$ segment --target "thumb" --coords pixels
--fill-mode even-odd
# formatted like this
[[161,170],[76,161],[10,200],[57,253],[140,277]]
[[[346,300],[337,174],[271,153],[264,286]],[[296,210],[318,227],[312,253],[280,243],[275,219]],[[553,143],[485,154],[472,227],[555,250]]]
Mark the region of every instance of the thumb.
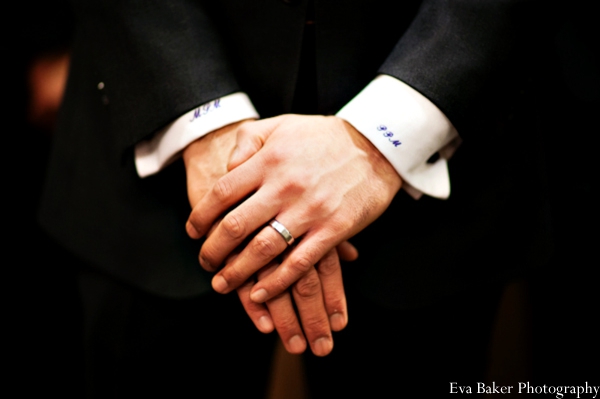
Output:
[[263,120],[247,123],[239,127],[237,131],[237,139],[236,146],[232,153],[227,166],[229,172],[246,161],[259,151],[273,131],[279,123],[279,118],[270,118]]

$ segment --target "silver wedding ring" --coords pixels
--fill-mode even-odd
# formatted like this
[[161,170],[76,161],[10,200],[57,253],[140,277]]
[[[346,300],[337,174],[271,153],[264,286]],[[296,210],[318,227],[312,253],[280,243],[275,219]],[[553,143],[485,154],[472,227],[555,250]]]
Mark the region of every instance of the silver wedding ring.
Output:
[[272,228],[276,230],[283,238],[286,242],[288,246],[292,244],[294,242],[294,238],[293,237],[287,228],[277,221],[277,220],[273,219],[269,224]]

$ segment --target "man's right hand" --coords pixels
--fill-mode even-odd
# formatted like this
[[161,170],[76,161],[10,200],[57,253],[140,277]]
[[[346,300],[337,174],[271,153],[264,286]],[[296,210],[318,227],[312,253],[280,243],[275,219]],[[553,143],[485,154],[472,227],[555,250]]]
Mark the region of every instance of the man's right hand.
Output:
[[[343,250],[334,248],[314,267],[288,290],[264,303],[259,304],[250,299],[250,294],[255,283],[269,275],[280,265],[276,262],[272,262],[257,273],[257,279],[252,278],[248,280],[237,289],[238,295],[246,311],[260,331],[264,318],[270,316],[286,350],[293,354],[299,354],[305,351],[308,342],[313,353],[318,356],[324,356],[330,353],[333,348],[333,340],[331,332],[342,330],[346,326],[348,318],[339,258],[344,255]],[[354,260],[355,256],[343,257],[344,260]],[[297,316],[294,310],[294,302],[296,306]],[[352,246],[351,252],[356,253]]]
[[249,122],[245,120],[225,126],[210,133],[193,142],[186,147],[183,152],[183,158],[186,170],[188,198],[192,209],[208,191],[220,177],[224,176],[227,172],[227,164],[236,144],[237,129],[244,123]]

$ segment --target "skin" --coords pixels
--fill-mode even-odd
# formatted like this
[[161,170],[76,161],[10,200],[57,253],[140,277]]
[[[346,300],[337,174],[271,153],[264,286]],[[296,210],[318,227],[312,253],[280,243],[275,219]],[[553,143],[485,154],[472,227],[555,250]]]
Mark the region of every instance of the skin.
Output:
[[[242,286],[253,302],[269,304],[293,286],[292,292],[306,285],[316,292],[315,265],[327,258],[336,247],[371,223],[382,214],[401,187],[402,181],[392,166],[368,140],[348,123],[336,117],[297,115],[283,115],[278,117],[240,124],[237,128],[236,146],[228,165],[229,172],[220,177],[195,205],[186,225],[187,232],[193,239],[208,235],[199,255],[201,266],[210,271],[215,271],[222,266],[212,280],[213,288],[219,293],[228,293]],[[278,233],[266,223],[275,218],[286,227],[298,242],[290,248]],[[257,273],[261,278],[250,288],[245,283]],[[279,264],[280,255],[285,252],[283,259]],[[222,221],[212,228],[221,216]],[[265,266],[269,272],[261,272]]]
[[[298,354],[304,352],[308,344],[315,355],[324,356],[331,352],[333,346],[332,331],[340,331],[346,326],[348,318],[339,259],[354,260],[358,255],[356,250],[350,243],[342,242],[336,248],[332,248],[288,289],[262,303],[253,302],[250,297],[256,282],[267,278],[279,268],[280,262],[275,258],[258,268],[235,289],[247,313],[259,331],[267,333],[277,330],[286,349],[291,353]],[[238,165],[227,164],[236,145],[240,127],[251,122],[244,121],[223,127],[193,143],[184,150],[183,157],[186,167],[189,200],[191,205],[195,208],[219,180]],[[223,219],[217,216],[206,233],[209,238],[218,231]],[[239,255],[239,249],[233,248],[227,255],[227,262],[234,262]],[[283,254],[279,259],[286,258],[289,252]]]

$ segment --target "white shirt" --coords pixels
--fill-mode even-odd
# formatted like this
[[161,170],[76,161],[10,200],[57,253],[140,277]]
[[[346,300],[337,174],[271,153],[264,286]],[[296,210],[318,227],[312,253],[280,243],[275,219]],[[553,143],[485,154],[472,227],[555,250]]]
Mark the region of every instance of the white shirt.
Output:
[[[350,123],[371,142],[387,159],[402,178],[404,190],[416,200],[423,194],[442,199],[449,198],[450,188],[447,161],[461,142],[457,131],[445,115],[427,98],[400,80],[387,75],[379,75],[335,115]],[[135,162],[138,174],[142,178],[156,173],[178,157],[186,146],[200,137],[226,125],[246,119],[257,119],[259,116],[246,93],[238,92],[209,102],[183,115],[156,133],[151,139],[138,143],[135,148]],[[434,163],[426,163],[437,152],[440,156]]]

